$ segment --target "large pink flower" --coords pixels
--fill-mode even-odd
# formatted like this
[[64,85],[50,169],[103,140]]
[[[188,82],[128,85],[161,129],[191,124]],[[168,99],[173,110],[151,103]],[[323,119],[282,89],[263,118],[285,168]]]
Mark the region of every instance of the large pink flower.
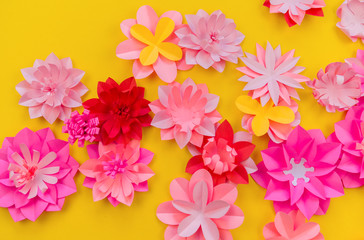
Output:
[[81,95],[82,97],[88,90],[80,81],[84,74],[84,71],[72,67],[72,62],[70,58],[58,59],[52,52],[46,59],[45,61],[37,59],[34,63],[33,67],[22,69],[21,71],[25,79],[16,86],[16,89],[22,97],[19,102],[20,105],[29,107],[29,112],[31,119],[43,116],[51,124],[58,118],[64,121],[65,119],[70,117],[72,108],[78,107],[82,105]]
[[69,146],[67,142],[55,138],[52,132],[49,128],[44,129],[34,132],[27,128],[25,128],[18,133],[15,137],[6,137],[0,150],[0,207],[7,207],[14,221],[26,219],[34,221],[41,215],[43,211],[61,211],[66,196],[70,195],[76,191],[76,186],[73,179],[77,171],[79,165],[69,154]]
[[245,37],[240,31],[236,30],[236,25],[232,19],[227,19],[223,13],[219,10],[215,11],[210,15],[203,10],[199,10],[196,15],[186,15],[186,19],[188,23],[188,27],[182,28],[176,31],[176,35],[180,38],[179,45],[186,49],[186,63],[194,65],[198,64],[199,65],[206,69],[211,66],[221,73],[225,67],[225,61],[229,61],[234,63],[238,63],[238,58],[243,56],[243,52],[240,45]]
[[208,87],[204,84],[198,84],[196,85],[192,79],[188,78],[182,85],[176,82],[170,84],[166,86],[160,86],[158,90],[159,95],[159,99],[149,104],[150,109],[156,114],[152,121],[151,125],[161,129],[161,136],[162,140],[168,140],[175,139],[181,149],[189,143],[201,147],[203,140],[203,136],[215,136],[215,124],[221,119],[221,115],[217,112],[216,108],[220,98],[216,95],[208,93]]
[[364,43],[364,2],[357,0],[346,0],[339,8],[337,12],[337,16],[342,20],[337,23],[337,27],[339,27],[346,35],[352,39],[352,41],[357,41],[357,39],[361,39]]
[[267,149],[262,151],[263,162],[258,164],[258,171],[251,175],[258,184],[267,189],[265,199],[274,201],[274,207],[276,212],[281,211],[288,213],[289,211],[299,209],[309,220],[314,214],[319,215],[325,214],[329,206],[330,198],[337,197],[344,195],[343,186],[340,177],[336,171],[336,165],[339,159],[341,151],[341,144],[331,142],[327,142],[324,136],[320,130],[305,130],[299,126],[292,131],[286,142],[279,144],[271,143]]
[[242,223],[244,219],[244,215],[240,208],[234,205],[238,193],[236,187],[232,184],[226,183],[218,185],[214,187],[212,178],[208,171],[201,169],[194,173],[189,181],[183,178],[177,178],[172,181],[170,187],[170,191],[173,201],[164,202],[157,208],[157,217],[164,223],[169,225],[165,232],[164,239],[169,240],[232,240],[232,236],[229,230],[239,227]]

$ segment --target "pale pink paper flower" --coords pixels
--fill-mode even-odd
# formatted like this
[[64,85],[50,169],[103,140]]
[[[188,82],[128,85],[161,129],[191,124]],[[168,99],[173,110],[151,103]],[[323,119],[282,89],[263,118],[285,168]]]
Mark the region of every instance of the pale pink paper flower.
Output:
[[357,39],[361,39],[364,44],[364,2],[359,0],[347,0],[340,6],[337,12],[337,16],[342,20],[337,23],[337,27],[339,27],[348,37],[352,39],[353,42],[357,41]]
[[238,194],[236,187],[233,184],[225,183],[215,186],[214,187],[212,178],[209,172],[205,168],[195,172],[189,181],[183,178],[177,178],[172,181],[170,187],[170,193],[173,200],[160,204],[157,210],[157,217],[164,223],[169,225],[165,232],[164,239],[169,240],[190,240],[194,239],[199,240],[231,240],[232,236],[229,230],[239,227],[243,223],[244,217],[243,213],[240,208],[234,205]]
[[263,106],[271,99],[276,106],[280,100],[284,100],[286,103],[291,104],[291,97],[299,99],[298,95],[295,88],[303,88],[300,83],[308,81],[310,80],[306,77],[299,74],[305,69],[296,65],[300,57],[294,57],[294,49],[288,52],[282,56],[280,45],[274,50],[268,41],[266,50],[258,44],[256,45],[257,51],[257,56],[247,53],[246,52],[247,57],[243,57],[242,61],[247,65],[236,69],[246,74],[238,80],[247,83],[243,90],[248,90],[253,99],[259,98],[261,103]]
[[236,25],[232,19],[227,19],[223,13],[219,10],[215,11],[210,15],[203,10],[199,10],[196,15],[186,15],[186,19],[188,23],[188,26],[180,29],[175,32],[180,39],[178,44],[186,49],[186,63],[194,65],[198,64],[199,65],[206,69],[212,67],[221,72],[224,70],[226,61],[238,63],[238,58],[243,56],[243,52],[240,45],[245,37],[240,31],[236,30]]
[[181,149],[189,143],[201,147],[203,140],[203,136],[215,136],[215,124],[221,119],[221,115],[216,110],[219,100],[219,96],[208,93],[208,87],[204,84],[198,84],[196,85],[192,79],[187,78],[182,85],[178,82],[174,82],[166,86],[160,86],[158,90],[159,98],[148,105],[155,115],[152,121],[151,125],[161,129],[161,136],[162,140],[168,140],[175,139]]
[[93,189],[93,197],[94,201],[98,201],[107,198],[113,206],[117,206],[120,203],[130,206],[132,204],[134,197],[134,191],[143,192],[148,191],[148,185],[147,180],[154,175],[153,171],[147,166],[151,161],[154,154],[148,150],[139,147],[141,142],[132,139],[128,144],[114,144],[104,145],[101,143],[88,145],[87,148],[90,159],[88,160],[80,166],[79,171],[86,176],[84,183],[84,186]]
[[81,97],[88,91],[84,84],[80,82],[85,72],[83,71],[72,67],[72,62],[70,58],[58,59],[56,55],[52,53],[46,58],[45,61],[37,59],[34,63],[33,67],[21,69],[21,71],[25,79],[16,86],[16,89],[21,96],[19,103],[20,105],[29,107],[29,113],[31,118],[43,117],[51,124],[58,118],[63,121],[70,117],[72,108],[78,107],[82,105]]
[[349,64],[350,66],[361,79],[361,91],[363,96],[364,90],[364,50],[358,49],[356,58],[350,58],[345,60],[345,62]]

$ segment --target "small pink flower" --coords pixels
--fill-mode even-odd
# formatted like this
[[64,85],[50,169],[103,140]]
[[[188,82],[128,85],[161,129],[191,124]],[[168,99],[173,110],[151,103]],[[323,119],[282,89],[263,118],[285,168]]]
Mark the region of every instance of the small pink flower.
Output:
[[356,39],[360,39],[364,42],[364,2],[357,0],[346,0],[339,8],[337,12],[337,16],[342,20],[337,23],[337,27],[339,27],[348,37],[352,39],[353,42],[358,40]]

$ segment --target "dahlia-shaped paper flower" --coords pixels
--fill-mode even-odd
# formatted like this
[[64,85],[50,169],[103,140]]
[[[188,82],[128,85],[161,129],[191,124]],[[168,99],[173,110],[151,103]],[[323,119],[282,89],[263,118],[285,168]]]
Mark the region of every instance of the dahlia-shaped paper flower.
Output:
[[151,178],[154,174],[152,170],[147,166],[151,161],[153,157],[153,153],[148,150],[139,147],[141,142],[133,140],[126,144],[114,144],[104,145],[101,143],[88,145],[87,148],[90,159],[81,165],[79,169],[81,173],[85,175],[84,186],[93,189],[93,197],[94,201],[98,201],[107,198],[113,206],[117,206],[120,202],[129,206],[132,204],[134,197],[134,192],[144,192],[148,191],[148,185],[147,180]]
[[364,43],[364,2],[359,0],[347,0],[340,6],[337,12],[337,16],[342,20],[337,23],[337,28],[338,27],[350,38],[355,42],[357,39],[361,39]]
[[137,86],[134,78],[129,78],[125,80],[119,85],[113,79],[109,78],[104,82],[99,82],[97,91],[99,98],[90,99],[83,103],[84,108],[90,111],[91,115],[98,118],[99,122],[101,140],[103,144],[108,144],[115,141],[120,142],[126,142],[132,139],[140,140],[142,137],[142,127],[149,126],[152,119],[149,113],[151,109],[147,106],[150,102],[144,98],[144,88]]
[[364,50],[358,49],[356,58],[350,58],[345,60],[355,72],[361,79],[361,91],[363,96],[364,90]]
[[330,64],[326,67],[325,72],[321,69],[317,74],[317,78],[310,82],[306,84],[313,89],[313,94],[318,103],[326,107],[327,112],[343,111],[347,110],[351,107],[358,103],[358,100],[362,94],[361,89],[361,79],[351,67],[346,63],[335,62]]
[[196,85],[192,79],[188,78],[182,85],[180,83],[174,82],[166,86],[160,86],[158,90],[159,99],[149,104],[150,108],[155,115],[152,121],[151,125],[161,129],[161,136],[162,140],[168,140],[175,139],[181,149],[189,143],[190,143],[199,147],[202,145],[204,136],[209,136],[211,137],[215,135],[215,124],[221,119],[221,115],[217,112],[216,108],[220,98],[216,95],[208,93],[208,87],[204,84],[198,84]]
[[243,56],[243,52],[240,45],[245,37],[240,31],[236,30],[236,25],[232,19],[227,19],[223,13],[219,10],[215,11],[210,15],[203,10],[199,10],[196,15],[186,15],[186,19],[189,25],[176,31],[176,35],[181,39],[178,44],[186,49],[186,63],[193,65],[197,64],[206,69],[212,67],[221,73],[224,70],[226,61],[238,63],[238,58]]
[[288,213],[289,211],[299,209],[308,220],[314,215],[321,215],[325,214],[329,206],[330,198],[337,197],[344,195],[343,186],[340,177],[336,171],[336,165],[339,159],[341,151],[341,144],[331,142],[327,142],[321,130],[316,129],[307,131],[298,125],[292,132],[284,143],[278,144],[271,143],[267,149],[262,151],[262,155],[263,161],[258,164],[258,171],[250,175],[258,184],[267,189],[265,199],[274,201],[274,207],[276,212],[281,211]]
[[70,117],[72,108],[78,107],[82,105],[81,95],[82,96],[89,90],[80,82],[85,72],[83,71],[72,67],[72,62],[70,58],[58,59],[52,52],[46,59],[45,61],[37,59],[34,63],[33,67],[21,69],[21,71],[25,79],[16,86],[16,89],[21,96],[19,104],[23,106],[29,107],[30,118],[44,117],[51,124],[58,118],[63,121]]
[[256,45],[257,51],[257,56],[247,53],[245,54],[248,56],[241,59],[247,65],[236,69],[246,74],[238,80],[247,83],[243,90],[248,90],[253,99],[259,98],[261,103],[264,106],[271,98],[276,106],[280,100],[284,100],[286,103],[291,104],[291,97],[299,99],[298,95],[295,88],[303,88],[300,83],[308,81],[310,80],[306,77],[299,74],[305,69],[296,65],[300,57],[294,57],[294,50],[292,50],[282,56],[280,45],[274,50],[268,41],[266,50],[258,44]]
[[288,23],[289,27],[291,27],[297,24],[300,25],[302,22],[306,14],[310,15],[323,17],[324,15],[322,8],[326,6],[324,0],[269,0],[265,0],[264,6],[270,8],[270,13],[279,13],[284,14],[286,22]]
[[244,217],[243,213],[240,208],[234,205],[238,194],[236,187],[232,184],[226,183],[221,184],[214,187],[212,178],[208,171],[204,169],[200,169],[192,175],[190,181],[183,178],[177,178],[172,181],[170,187],[170,193],[173,200],[160,204],[157,210],[157,217],[164,223],[169,225],[165,232],[164,239],[169,240],[185,240],[189,239],[204,240],[231,240],[232,236],[229,230],[239,227],[243,223]]
[[23,128],[15,137],[6,137],[0,150],[0,207],[4,207],[8,209],[14,221],[20,221],[26,219],[34,221],[45,211],[61,211],[66,197],[76,192],[76,186],[73,178],[77,171],[79,165],[69,154],[69,146],[67,142],[55,138],[52,132],[49,128],[44,129],[34,132],[27,128]]

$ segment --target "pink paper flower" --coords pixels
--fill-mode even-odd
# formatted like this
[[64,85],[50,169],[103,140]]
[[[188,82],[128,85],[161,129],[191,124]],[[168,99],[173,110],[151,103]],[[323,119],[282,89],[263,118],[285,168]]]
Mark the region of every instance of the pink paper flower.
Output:
[[203,136],[215,136],[215,124],[221,119],[221,115],[217,112],[216,108],[220,98],[216,95],[208,93],[208,87],[204,84],[198,84],[196,85],[192,79],[188,78],[182,85],[176,82],[170,84],[166,86],[160,86],[158,90],[159,98],[148,105],[155,115],[151,125],[161,129],[161,136],[162,140],[168,140],[175,139],[181,149],[189,143],[201,147],[203,140]]
[[238,58],[244,56],[240,45],[245,37],[240,31],[236,30],[236,26],[233,20],[225,18],[225,16],[219,9],[210,15],[203,10],[199,10],[196,15],[186,15],[186,19],[189,25],[174,32],[180,39],[178,44],[186,49],[186,63],[194,65],[198,64],[199,65],[206,69],[212,67],[221,72],[224,70],[226,61],[238,63]]
[[52,52],[46,59],[45,61],[37,59],[34,63],[33,67],[21,69],[21,71],[25,79],[16,86],[16,89],[21,96],[19,104],[23,106],[29,107],[29,113],[31,118],[43,117],[51,124],[58,118],[63,121],[70,117],[72,108],[78,107],[82,105],[81,95],[82,96],[89,90],[80,81],[84,74],[84,71],[72,67],[72,62],[70,58],[58,59]]
[[208,171],[201,169],[193,174],[190,181],[183,178],[177,178],[172,181],[170,187],[170,192],[173,200],[160,204],[157,210],[157,217],[164,223],[169,225],[165,232],[164,238],[167,240],[188,240],[192,239],[201,240],[231,240],[232,236],[229,230],[239,227],[243,223],[244,217],[243,213],[240,208],[234,205],[238,193],[236,187],[232,184],[226,183],[218,185],[214,187],[212,178]]
[[364,2],[357,0],[346,0],[339,8],[337,12],[337,16],[342,20],[337,23],[337,27],[339,27],[348,37],[352,39],[353,42],[357,41],[357,39],[361,39],[364,43]]
[[345,60],[355,72],[361,79],[361,91],[363,96],[364,90],[364,50],[358,49],[356,58],[350,58]]
[[247,83],[243,90],[250,90],[249,94],[254,99],[259,98],[263,107],[271,98],[276,106],[280,100],[284,100],[286,103],[291,104],[291,97],[299,99],[298,95],[295,88],[303,88],[300,83],[308,81],[310,80],[306,77],[299,74],[305,69],[296,65],[300,57],[294,57],[294,50],[292,50],[282,56],[280,45],[274,50],[268,41],[266,50],[258,44],[256,45],[257,51],[257,56],[247,53],[245,54],[248,56],[241,59],[245,63],[246,67],[241,67],[236,69],[246,74],[238,80]]
[[258,184],[267,189],[265,199],[274,201],[274,207],[276,212],[281,211],[288,213],[289,211],[299,209],[309,220],[314,214],[319,215],[325,214],[329,206],[330,198],[337,197],[344,195],[343,186],[340,177],[336,171],[336,167],[341,151],[341,144],[331,142],[327,142],[324,136],[320,130],[305,130],[299,126],[292,131],[285,143],[279,144],[271,143],[267,149],[262,151],[263,161],[258,164],[258,171],[250,175]]
[[87,148],[90,159],[83,163],[79,169],[80,172],[86,176],[84,183],[84,186],[93,189],[93,197],[94,201],[98,201],[107,198],[113,206],[117,206],[120,203],[130,206],[132,204],[134,197],[134,191],[143,192],[148,191],[148,185],[147,180],[154,175],[153,171],[147,166],[151,161],[153,157],[153,153],[145,149],[139,147],[140,142],[136,140],[132,140],[127,145],[121,144],[114,144],[104,145],[101,143],[88,145]]
[[330,64],[326,67],[325,72],[322,69],[318,72],[317,77],[319,79],[313,79],[315,80],[306,84],[313,89],[313,94],[318,103],[326,107],[327,112],[343,111],[347,110],[351,107],[357,104],[359,99],[361,95],[361,79],[356,74],[354,70],[346,63],[335,62]]
[[52,132],[49,128],[44,129],[34,132],[27,128],[23,128],[15,137],[6,137],[0,150],[0,207],[4,207],[8,209],[14,221],[20,221],[26,219],[34,221],[45,211],[60,211],[65,201],[65,197],[76,192],[76,186],[73,179],[77,171],[79,165],[69,154],[69,146],[67,142],[55,138]]

